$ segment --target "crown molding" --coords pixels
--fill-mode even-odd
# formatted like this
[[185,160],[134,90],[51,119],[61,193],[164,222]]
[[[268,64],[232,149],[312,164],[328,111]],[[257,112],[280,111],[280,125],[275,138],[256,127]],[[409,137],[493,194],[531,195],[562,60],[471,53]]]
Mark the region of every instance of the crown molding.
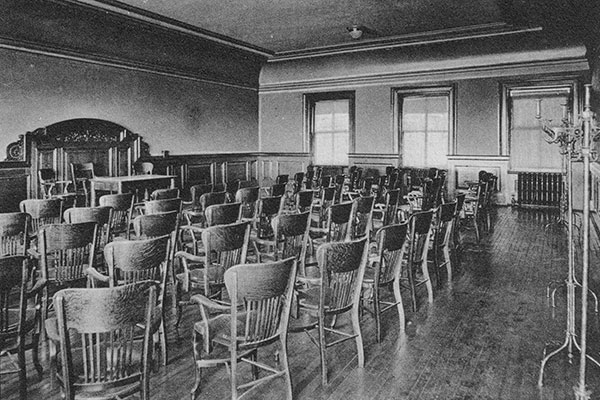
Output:
[[116,68],[148,73],[209,84],[229,87],[246,90],[257,91],[256,87],[242,85],[228,82],[203,78],[193,75],[184,74],[175,70],[164,67],[158,67],[153,64],[147,64],[139,62],[135,62],[125,58],[109,57],[100,54],[75,52],[66,48],[18,40],[0,36],[0,49],[5,49],[57,58],[73,61]]
[[273,63],[308,58],[322,57],[357,52],[389,49],[403,47],[458,41],[526,33],[541,31],[542,27],[514,27],[505,23],[490,23],[477,25],[401,35],[381,38],[357,43],[346,43],[337,45],[317,47],[304,49],[278,52],[272,57],[266,62]]
[[139,22],[141,21],[151,25],[169,29],[224,45],[253,53],[261,56],[268,57],[273,56],[274,52],[264,48],[257,46],[223,35],[213,32],[158,14],[114,0],[52,0],[56,2],[76,4],[82,6],[83,5],[95,9],[113,13],[125,18]]
[[524,75],[533,74],[547,74],[586,71],[590,68],[586,58],[575,57],[555,60],[548,60],[514,63],[500,63],[491,65],[464,66],[449,68],[441,68],[418,71],[381,73],[371,75],[349,76],[309,80],[302,80],[260,85],[258,94],[313,90],[338,90],[342,88],[380,85],[385,84],[398,84],[417,83],[425,81],[446,81],[481,78]]

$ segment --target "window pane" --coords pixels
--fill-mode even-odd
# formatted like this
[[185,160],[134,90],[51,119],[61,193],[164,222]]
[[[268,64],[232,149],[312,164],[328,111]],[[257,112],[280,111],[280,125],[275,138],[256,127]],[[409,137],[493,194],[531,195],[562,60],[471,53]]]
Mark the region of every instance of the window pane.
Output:
[[415,96],[407,96],[402,99],[402,146],[403,162],[404,166],[425,167],[447,167],[449,117],[449,96],[431,95],[433,96],[417,95]]
[[331,100],[317,101],[314,103],[315,121],[315,126],[313,134],[312,149],[315,164],[334,165],[347,165],[350,139],[350,99],[342,99],[340,100]]

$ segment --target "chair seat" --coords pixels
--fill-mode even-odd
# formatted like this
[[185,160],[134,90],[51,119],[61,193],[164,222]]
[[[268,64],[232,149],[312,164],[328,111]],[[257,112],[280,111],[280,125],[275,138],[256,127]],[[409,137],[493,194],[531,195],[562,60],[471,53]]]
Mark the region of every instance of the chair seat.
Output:
[[[189,270],[188,277],[190,284],[196,287],[203,285],[205,277],[206,272],[206,268],[197,268]],[[211,268],[209,274],[209,280],[213,281],[214,275],[218,272],[216,268],[221,268],[220,266],[215,268]],[[181,282],[184,282],[185,278],[185,273],[176,274],[176,279]]]
[[[298,301],[300,306],[308,310],[317,312],[319,308],[321,286],[314,286],[304,290],[298,291]],[[325,310],[330,308],[329,304],[331,301],[331,291],[328,287],[325,290]]]

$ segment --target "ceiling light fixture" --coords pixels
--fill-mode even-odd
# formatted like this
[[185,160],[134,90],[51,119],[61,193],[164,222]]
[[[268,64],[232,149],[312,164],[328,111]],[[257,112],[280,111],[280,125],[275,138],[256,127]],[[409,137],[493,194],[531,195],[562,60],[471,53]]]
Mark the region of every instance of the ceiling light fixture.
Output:
[[353,25],[349,27],[347,27],[348,32],[352,39],[356,40],[361,38],[363,34],[363,29],[361,26],[357,25]]

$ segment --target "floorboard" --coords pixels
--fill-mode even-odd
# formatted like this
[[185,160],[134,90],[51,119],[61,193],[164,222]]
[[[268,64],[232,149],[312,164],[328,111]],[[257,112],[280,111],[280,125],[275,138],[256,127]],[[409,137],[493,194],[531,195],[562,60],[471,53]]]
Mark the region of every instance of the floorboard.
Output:
[[[476,245],[473,232],[465,232],[466,247],[450,288],[446,282],[436,291],[434,304],[428,307],[425,294],[421,293],[419,310],[415,313],[407,312],[406,336],[399,336],[396,311],[389,312],[382,325],[383,342],[376,344],[374,319],[366,312],[362,318],[366,363],[364,369],[358,369],[353,341],[334,348],[330,357],[329,385],[322,387],[318,350],[303,333],[290,334],[288,345],[294,396],[297,400],[408,399],[420,400],[497,399],[539,399],[546,400],[574,398],[573,386],[578,382],[579,355],[576,351],[571,365],[564,350],[547,363],[543,388],[538,390],[537,381],[545,344],[559,346],[565,340],[566,306],[564,287],[558,287],[556,295],[556,308],[550,307],[546,292],[548,283],[555,281],[563,282],[567,274],[567,249],[564,230],[553,223],[555,215],[549,212],[499,208],[493,217],[493,228],[483,234],[481,242]],[[187,309],[178,333],[174,329],[173,314],[168,315],[170,364],[153,373],[151,380],[151,398],[156,399],[188,399],[194,376],[191,348],[191,326],[198,317],[195,309]],[[229,380],[225,368],[214,368],[203,373],[203,391],[199,399],[229,399]],[[31,364],[28,369],[29,399],[60,399],[59,390],[51,385],[46,362],[44,377],[39,380]],[[247,398],[279,400],[284,397],[283,380],[275,380],[250,394]],[[590,307],[588,352],[600,360],[599,319]],[[592,230],[591,287],[600,294],[599,241]],[[588,363],[586,381],[594,399],[600,399],[600,368]],[[18,399],[17,377],[1,376],[0,398]],[[582,310],[577,300],[577,322]],[[261,353],[266,357],[273,357],[271,350]],[[241,376],[249,376],[249,369],[244,369]],[[581,257],[577,255],[578,272]]]

